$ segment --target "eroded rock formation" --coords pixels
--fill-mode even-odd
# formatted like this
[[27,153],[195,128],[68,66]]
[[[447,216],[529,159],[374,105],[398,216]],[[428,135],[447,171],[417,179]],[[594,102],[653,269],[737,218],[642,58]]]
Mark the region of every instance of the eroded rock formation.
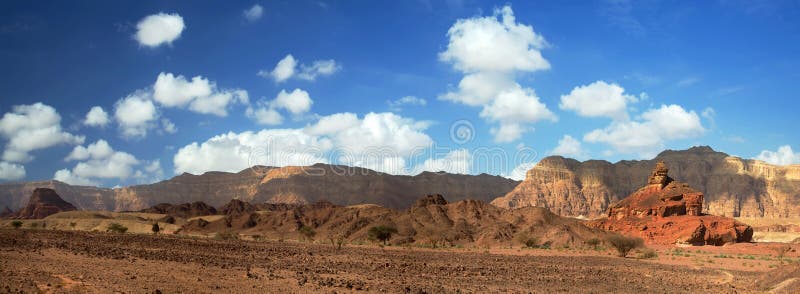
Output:
[[721,245],[740,242],[751,242],[753,230],[750,226],[725,217],[702,214],[703,200],[703,194],[686,184],[673,180],[668,174],[669,169],[663,162],[659,161],[648,179],[647,184],[623,200],[618,202],[610,207],[606,218],[588,222],[591,226],[643,238],[647,243],[656,244],[672,244],[677,243],[697,245]]
[[149,208],[139,211],[142,212],[149,213],[166,214],[173,217],[188,218],[199,216],[203,216],[216,214],[217,210],[213,207],[203,202],[194,202],[190,203],[176,204],[161,203]]
[[688,184],[704,195],[702,210],[711,214],[732,217],[765,217],[769,218],[800,217],[800,165],[780,166],[771,165],[761,161],[743,159],[715,151],[708,147],[702,146],[680,151],[665,150],[652,160],[634,161],[621,161],[613,164],[606,161],[592,160],[582,162],[558,156],[546,157],[527,173],[526,179],[512,191],[502,197],[495,199],[492,204],[506,208],[515,208],[529,206],[545,207],[558,214],[568,216],[600,217],[606,213],[610,205],[633,193],[648,182],[648,174],[656,162],[662,161],[671,168],[670,174],[674,179]]
[[64,201],[54,190],[46,188],[36,188],[33,192],[29,199],[28,204],[20,210],[14,214],[13,218],[22,219],[42,219],[50,215],[61,212],[78,210],[77,208],[68,202]]

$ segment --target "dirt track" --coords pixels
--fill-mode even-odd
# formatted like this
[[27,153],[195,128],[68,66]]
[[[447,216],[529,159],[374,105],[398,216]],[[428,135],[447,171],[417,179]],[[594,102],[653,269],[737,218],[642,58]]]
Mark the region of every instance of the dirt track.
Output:
[[227,241],[160,236],[56,231],[0,230],[0,292],[35,292],[39,290],[58,292],[116,292],[151,293],[159,290],[165,293],[182,292],[343,292],[358,291],[403,293],[504,292],[657,293],[691,292],[696,293],[751,293],[756,274],[743,272],[722,272],[711,269],[695,269],[613,257],[588,256],[518,256],[489,254],[481,251],[459,252],[397,248],[347,247],[338,252],[333,246],[294,243]]

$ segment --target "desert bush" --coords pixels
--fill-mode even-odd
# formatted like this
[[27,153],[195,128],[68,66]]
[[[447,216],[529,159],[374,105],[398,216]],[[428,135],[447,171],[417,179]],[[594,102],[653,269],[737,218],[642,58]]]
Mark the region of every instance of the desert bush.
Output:
[[381,225],[373,227],[368,230],[368,236],[370,240],[376,240],[381,241],[385,246],[390,238],[391,238],[392,234],[397,233],[397,229],[393,227],[385,226]]
[[789,245],[783,245],[774,249],[776,253],[776,257],[782,262],[786,254],[791,251],[792,247]]
[[107,232],[123,233],[127,232],[128,228],[118,223],[111,223],[107,228]]
[[75,226],[76,228],[77,223],[75,222],[70,222],[69,225],[71,228],[72,229],[74,230]]
[[9,224],[16,229],[18,229],[24,224],[22,223],[24,222],[16,220],[18,221],[13,221]]
[[331,237],[330,235],[329,240],[332,246],[335,246],[337,250],[341,250],[343,246],[346,241],[346,237],[342,234],[337,234],[332,236]]
[[154,234],[158,234],[160,231],[161,230],[158,224],[158,222],[154,222],[152,226],[151,230]]
[[600,243],[601,243],[600,239],[596,238],[594,238],[587,240],[585,243],[590,246],[595,250],[597,250]]
[[214,239],[221,240],[237,240],[239,239],[239,235],[237,233],[229,232],[219,232],[215,234]]
[[538,238],[532,237],[528,237],[524,242],[525,246],[529,248],[538,248],[539,246],[539,242]]
[[314,241],[313,240],[313,239],[316,234],[312,227],[306,226],[305,225],[298,229],[298,230],[301,235],[303,235],[306,240]]
[[630,251],[636,248],[643,246],[643,240],[640,238],[631,237],[627,237],[619,235],[615,235],[607,238],[608,243],[616,249],[619,257],[626,257]]
[[650,259],[657,258],[658,256],[657,252],[653,249],[647,248],[640,253],[638,257],[641,259]]

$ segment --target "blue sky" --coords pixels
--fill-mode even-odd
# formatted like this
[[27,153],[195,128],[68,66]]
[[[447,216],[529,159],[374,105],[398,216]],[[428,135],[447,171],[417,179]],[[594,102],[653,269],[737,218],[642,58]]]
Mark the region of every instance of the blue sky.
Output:
[[[277,165],[311,164],[318,161],[363,166],[391,173],[412,174],[425,170],[495,174],[519,178],[533,162],[551,154],[613,161],[650,158],[664,149],[682,149],[701,144],[743,158],[757,158],[781,165],[800,163],[796,94],[800,62],[800,4],[795,1],[684,1],[554,1],[483,2],[463,1],[222,1],[36,2],[18,1],[0,3],[0,63],[5,72],[0,80],[0,143],[3,149],[0,181],[57,179],[71,183],[110,186],[152,182],[184,172],[199,173],[210,170],[237,171],[254,164]],[[481,161],[486,153],[503,155],[501,162]],[[91,108],[99,108],[86,120]]]

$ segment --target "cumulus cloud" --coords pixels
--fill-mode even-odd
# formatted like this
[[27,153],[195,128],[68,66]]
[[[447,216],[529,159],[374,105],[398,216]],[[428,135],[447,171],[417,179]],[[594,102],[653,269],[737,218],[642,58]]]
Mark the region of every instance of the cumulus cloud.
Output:
[[757,159],[771,164],[778,165],[783,165],[800,164],[800,153],[795,153],[792,148],[788,145],[784,145],[779,147],[777,151],[765,150],[755,157]]
[[537,163],[538,162],[526,162],[520,164],[514,168],[510,174],[506,175],[503,175],[506,177],[517,181],[521,181],[525,179],[528,171],[532,169]]
[[568,95],[561,95],[560,109],[575,111],[578,115],[586,117],[607,117],[616,120],[627,120],[628,116],[627,109],[628,103],[633,103],[638,101],[637,97],[632,95],[626,94],[624,88],[614,83],[610,84],[603,81],[597,81],[588,85],[578,86],[573,89]]
[[11,112],[5,113],[2,119],[0,119],[0,136],[7,140],[2,158],[3,161],[12,162],[28,162],[34,158],[29,154],[31,151],[43,149],[61,144],[81,144],[84,140],[83,136],[74,135],[67,132],[63,131],[60,124],[61,118],[57,111],[53,107],[40,103],[28,105],[17,105],[13,107]]
[[185,27],[184,21],[182,17],[176,13],[175,14],[157,13],[159,14],[150,15],[144,18],[137,23],[137,31],[133,38],[138,41],[140,45],[153,48],[165,44],[171,45],[173,41],[179,38]]
[[262,17],[263,13],[263,8],[260,4],[256,4],[251,7],[243,11],[243,17],[247,20],[251,22],[254,22],[258,20]]
[[83,124],[87,126],[100,127],[105,127],[110,121],[109,115],[102,107],[98,106],[93,106],[90,110],[86,115]]
[[637,120],[621,121],[614,121],[607,128],[594,130],[584,135],[584,141],[588,142],[609,144],[621,153],[637,153],[643,157],[653,156],[664,147],[664,143],[669,140],[690,138],[702,135],[705,131],[697,113],[693,111],[687,111],[679,105],[663,105],[659,108],[647,110]]
[[256,132],[229,133],[216,136],[202,143],[195,142],[179,149],[174,158],[175,173],[188,172],[197,174],[211,170],[236,171],[255,165],[281,166],[292,165],[308,165],[319,162],[326,163],[332,158],[339,163],[365,167],[385,172],[398,173],[407,173],[405,159],[423,147],[430,145],[433,141],[424,131],[430,124],[402,117],[392,113],[368,113],[362,119],[351,113],[340,113],[322,117],[317,122],[300,129],[267,129]]
[[293,77],[304,80],[311,81],[315,80],[319,76],[325,76],[334,74],[341,69],[341,66],[331,59],[329,60],[320,60],[314,61],[311,65],[301,64],[290,54],[288,54],[276,64],[272,71],[261,70],[257,74],[262,77],[274,79],[278,83],[283,82]]
[[581,146],[581,142],[569,135],[565,135],[559,140],[558,144],[550,153],[554,155],[558,155],[566,157],[576,158],[580,159],[585,157],[585,152]]
[[214,82],[209,81],[201,76],[195,76],[189,81],[184,76],[161,72],[158,76],[156,81],[153,86],[153,99],[166,107],[184,107],[188,105],[189,109],[195,112],[206,114],[211,114],[223,117],[227,116],[227,108],[235,103],[240,103],[245,104],[249,103],[249,97],[247,92],[241,89],[227,90],[219,90]]
[[0,180],[17,180],[21,179],[25,177],[26,173],[24,166],[17,164],[7,162],[3,161],[0,161]]
[[487,72],[532,71],[550,69],[550,63],[542,57],[540,50],[546,47],[547,43],[541,35],[535,33],[532,27],[527,25],[516,23],[515,17],[510,6],[506,6],[500,9],[496,9],[493,16],[487,17],[479,17],[458,20],[447,32],[450,39],[447,50],[439,54],[440,60],[453,63],[455,68],[464,72]]
[[155,105],[150,98],[150,94],[144,91],[137,91],[116,102],[114,115],[123,137],[130,138],[142,138],[146,136],[148,129],[153,128],[156,124],[159,114]]
[[418,169],[418,172],[426,171],[435,172],[444,171],[444,172],[460,174],[469,174],[472,166],[472,157],[468,150],[464,149],[457,149],[451,151],[441,158],[434,158],[426,159]]
[[76,165],[71,169],[64,169],[57,171],[54,175],[54,179],[70,184],[81,185],[98,185],[98,179],[113,179],[124,180],[129,178],[150,179],[156,179],[163,175],[158,161],[147,163],[140,160],[128,153],[114,150],[107,141],[101,139],[87,146],[76,146],[72,151],[64,160],[69,162],[76,161]]
[[425,99],[412,96],[406,96],[399,99],[391,101],[386,101],[392,111],[401,111],[403,106],[424,106],[428,103]]
[[472,106],[482,106],[481,117],[489,121],[499,123],[491,131],[496,142],[510,142],[520,139],[523,133],[534,129],[527,125],[542,120],[556,121],[557,117],[542,103],[533,89],[521,86],[514,79],[517,72],[531,72],[549,69],[550,65],[540,51],[549,45],[542,36],[534,32],[531,26],[517,23],[510,5],[496,10],[493,16],[459,19],[448,31],[449,42],[446,50],[438,55],[441,61],[452,64],[454,68],[465,74],[456,89],[441,95],[440,99]]
[[245,111],[246,116],[263,125],[277,125],[283,123],[283,116],[276,110],[283,109],[296,116],[309,112],[313,102],[308,92],[300,89],[296,89],[291,92],[282,89],[272,101],[259,101],[256,107],[250,107]]

